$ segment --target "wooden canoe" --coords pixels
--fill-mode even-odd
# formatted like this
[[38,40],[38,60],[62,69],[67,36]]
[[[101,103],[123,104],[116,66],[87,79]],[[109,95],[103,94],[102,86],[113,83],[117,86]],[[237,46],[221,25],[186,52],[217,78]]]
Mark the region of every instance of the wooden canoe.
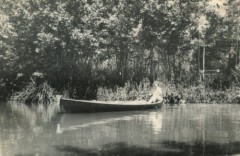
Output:
[[162,102],[150,103],[139,101],[117,101],[119,102],[114,101],[110,102],[111,101],[95,101],[83,100],[79,100],[62,98],[60,100],[60,107],[62,112],[77,113],[81,113],[98,112],[102,112],[121,111],[140,110],[150,109],[154,109],[159,108],[162,106]]

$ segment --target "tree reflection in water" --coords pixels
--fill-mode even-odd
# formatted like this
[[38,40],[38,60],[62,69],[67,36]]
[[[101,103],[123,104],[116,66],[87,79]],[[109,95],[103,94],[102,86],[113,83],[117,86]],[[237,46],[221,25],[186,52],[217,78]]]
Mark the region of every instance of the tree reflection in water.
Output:
[[30,128],[36,133],[38,133],[41,131],[43,124],[49,122],[59,111],[59,105],[56,103],[49,104],[48,106],[42,105],[43,104],[28,106],[24,104],[18,103],[14,103],[12,102],[8,104],[11,107],[12,111],[13,114],[17,114],[21,116],[19,119],[21,119],[23,123],[29,123]]

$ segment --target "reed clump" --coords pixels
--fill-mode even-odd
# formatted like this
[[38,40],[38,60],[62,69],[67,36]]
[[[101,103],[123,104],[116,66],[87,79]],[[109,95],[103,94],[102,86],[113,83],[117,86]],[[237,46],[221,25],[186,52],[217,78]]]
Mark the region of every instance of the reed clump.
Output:
[[18,103],[33,104],[41,104],[48,105],[52,103],[54,103],[54,101],[56,101],[54,94],[54,89],[49,86],[47,82],[41,83],[43,84],[38,84],[33,80],[24,88],[19,92],[14,93],[11,97],[10,100]]
[[97,100],[104,101],[123,101],[132,100],[130,101],[137,100],[148,100],[149,96],[150,85],[150,81],[147,79],[142,80],[139,84],[127,82],[125,84],[123,87],[116,86],[113,88],[99,87],[97,93]]

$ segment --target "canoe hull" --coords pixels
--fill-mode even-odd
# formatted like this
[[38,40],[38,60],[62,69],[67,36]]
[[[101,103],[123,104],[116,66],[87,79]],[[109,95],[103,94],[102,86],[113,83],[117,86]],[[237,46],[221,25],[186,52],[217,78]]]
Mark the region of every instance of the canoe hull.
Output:
[[136,104],[138,103],[126,104],[110,103],[93,101],[81,100],[77,100],[61,98],[60,101],[60,107],[62,112],[77,113],[81,113],[100,112],[106,112],[121,111],[125,111],[140,110],[153,109],[160,108],[162,105],[162,103],[160,102],[149,104]]

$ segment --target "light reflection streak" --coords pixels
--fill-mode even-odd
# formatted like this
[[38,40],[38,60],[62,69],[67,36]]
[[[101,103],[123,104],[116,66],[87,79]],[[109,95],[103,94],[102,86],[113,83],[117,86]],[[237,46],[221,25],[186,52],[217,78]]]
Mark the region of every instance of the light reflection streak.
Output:
[[162,129],[162,123],[163,117],[161,112],[151,112],[149,115],[148,121],[149,119],[149,121],[152,125],[152,129],[154,134],[159,134]]
[[61,125],[59,124],[57,124],[57,128],[56,133],[59,134],[63,133],[65,131],[70,131],[79,129],[91,126],[100,125],[111,123],[119,121],[127,121],[132,120],[138,118],[147,117],[147,113],[146,115],[137,115],[127,116],[114,118],[104,119],[97,121],[83,124],[79,125],[69,126],[66,128],[61,128]]

